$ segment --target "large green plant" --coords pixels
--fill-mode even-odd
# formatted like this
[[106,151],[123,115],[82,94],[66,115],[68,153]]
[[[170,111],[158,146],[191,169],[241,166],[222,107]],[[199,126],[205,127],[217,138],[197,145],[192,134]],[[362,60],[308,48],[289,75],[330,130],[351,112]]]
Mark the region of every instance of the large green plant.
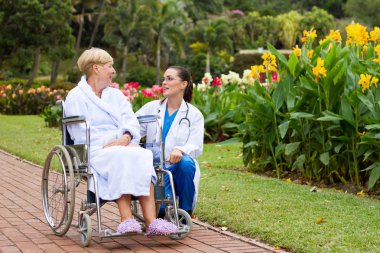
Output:
[[312,48],[314,38],[312,31],[306,33],[305,42],[301,50],[297,50],[287,59],[269,44],[268,48],[278,59],[281,80],[277,83],[269,82],[269,90],[256,83],[245,94],[246,119],[240,130],[244,145],[244,161],[256,170],[275,168],[278,176],[287,171],[297,170],[310,179],[348,182],[354,182],[358,185],[368,182],[368,187],[373,187],[380,176],[380,165],[377,161],[379,156],[378,148],[379,144],[380,89],[377,85],[379,74],[379,64],[374,62],[376,39],[375,32],[371,37],[375,45],[368,43],[368,33],[359,24],[353,24],[347,28],[348,38],[346,47],[341,44],[340,34],[333,32],[319,46]]

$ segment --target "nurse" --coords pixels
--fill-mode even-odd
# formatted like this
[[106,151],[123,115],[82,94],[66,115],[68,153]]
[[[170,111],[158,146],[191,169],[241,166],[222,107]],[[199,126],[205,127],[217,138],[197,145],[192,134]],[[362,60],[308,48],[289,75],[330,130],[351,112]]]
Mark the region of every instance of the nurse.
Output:
[[[78,60],[78,66],[83,75],[77,86],[69,92],[65,104],[65,116],[83,115],[89,123],[90,129],[90,170],[98,180],[99,197],[104,200],[115,200],[120,212],[121,222],[117,229],[118,233],[137,232],[143,232],[140,224],[134,219],[131,209],[131,196],[137,196],[141,204],[148,235],[163,234],[169,234],[177,231],[177,226],[162,219],[156,219],[153,183],[157,180],[153,165],[152,152],[141,148],[137,145],[140,138],[139,124],[130,104],[119,89],[111,88],[112,78],[116,72],[113,66],[113,58],[104,50],[97,48],[92,48],[84,51]],[[76,145],[85,143],[86,130],[84,124],[68,125],[69,134]],[[89,187],[94,193],[94,184],[91,179]]]
[[[179,199],[179,208],[183,209],[191,215],[194,210],[196,202],[200,176],[200,171],[198,163],[195,158],[201,155],[203,149],[204,129],[204,118],[201,112],[194,106],[190,103],[192,99],[193,91],[193,85],[189,71],[183,67],[177,66],[171,66],[165,71],[162,84],[164,99],[150,102],[143,106],[135,115],[138,116],[158,114],[160,123],[162,127],[162,141],[164,145],[165,163],[166,169],[172,172],[175,187],[175,191]],[[148,144],[155,142],[157,130],[142,126],[141,129],[141,136],[146,136]],[[171,189],[167,175],[165,178],[165,195],[171,195]],[[164,206],[160,212],[161,217],[164,213]]]

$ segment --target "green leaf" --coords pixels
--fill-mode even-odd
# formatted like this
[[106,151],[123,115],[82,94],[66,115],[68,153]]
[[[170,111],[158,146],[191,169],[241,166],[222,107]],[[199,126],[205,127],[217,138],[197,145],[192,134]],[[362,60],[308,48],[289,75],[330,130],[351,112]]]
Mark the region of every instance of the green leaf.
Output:
[[326,153],[322,153],[319,158],[322,163],[327,166],[329,163],[329,152],[324,152]]
[[299,169],[303,169],[303,168],[305,161],[305,156],[303,153],[302,155],[298,156],[296,160],[293,164],[292,169],[293,171],[295,168]]
[[298,58],[293,52],[290,56],[288,63],[288,67],[290,72],[294,77],[295,75],[295,70],[299,62]]
[[284,138],[285,134],[286,135],[289,125],[290,121],[285,121],[285,122],[279,125],[278,127],[280,134],[281,138]]
[[344,143],[341,143],[337,144],[334,148],[335,153],[339,153],[341,148],[343,147]]
[[368,187],[369,189],[373,188],[373,187],[380,177],[380,163],[378,162],[377,162],[373,164],[366,169],[364,170],[369,170],[367,169],[371,168],[370,176],[368,182]]
[[290,155],[294,153],[298,148],[301,142],[296,142],[292,143],[286,144],[285,151],[285,155],[289,156]]
[[327,111],[321,113],[325,115],[324,116],[317,119],[319,121],[336,121],[343,120],[343,119],[340,115]]
[[314,115],[309,113],[301,112],[293,112],[295,113],[290,113],[290,118],[292,119],[296,119],[305,118],[310,119],[314,117]]
[[351,106],[348,99],[346,95],[343,95],[341,99],[341,108],[342,114],[345,120],[351,125],[355,127],[354,119],[354,115],[353,115]]
[[285,65],[287,65],[287,61],[285,56],[282,54],[269,43],[267,43],[268,50],[278,58],[276,59],[278,59]]
[[241,138],[239,137],[233,137],[235,138],[231,138],[224,141],[218,143],[218,145],[228,145],[237,143],[241,141]]
[[372,112],[374,112],[374,107],[370,100],[365,96],[361,93],[358,92],[357,95],[361,102],[366,105],[368,109]]
[[370,124],[372,125],[367,125],[364,127],[368,130],[376,129],[376,130],[380,129],[380,124]]
[[284,91],[283,86],[278,86],[274,91],[272,97],[273,102],[277,111],[279,110],[284,102]]

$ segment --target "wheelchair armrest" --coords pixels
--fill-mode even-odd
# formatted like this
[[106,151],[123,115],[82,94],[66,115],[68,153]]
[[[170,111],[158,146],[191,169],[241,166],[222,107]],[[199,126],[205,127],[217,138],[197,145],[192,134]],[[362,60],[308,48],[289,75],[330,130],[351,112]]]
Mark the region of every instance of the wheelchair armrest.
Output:
[[145,115],[141,116],[138,116],[137,118],[140,124],[145,123],[149,123],[156,122],[158,118],[159,120],[159,115]]
[[85,116],[69,116],[71,117],[66,117],[62,119],[62,123],[66,125],[72,124],[85,123],[86,123],[86,119]]

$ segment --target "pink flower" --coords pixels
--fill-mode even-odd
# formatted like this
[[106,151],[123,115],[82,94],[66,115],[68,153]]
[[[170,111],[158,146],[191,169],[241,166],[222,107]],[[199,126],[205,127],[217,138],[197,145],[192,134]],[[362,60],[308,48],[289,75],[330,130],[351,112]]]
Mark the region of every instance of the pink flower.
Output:
[[117,88],[118,89],[119,88],[119,84],[115,83],[111,83],[113,84],[108,85],[113,88]]
[[277,82],[278,80],[278,74],[279,73],[275,72],[273,73],[272,74],[272,81]]
[[214,77],[214,78],[212,82],[211,86],[217,86],[215,87],[221,86],[221,81],[219,77]]
[[122,92],[125,96],[129,97],[130,95],[130,91],[128,90],[122,90]]
[[238,9],[234,10],[231,11],[232,14],[236,14],[242,16],[246,15],[245,14],[244,12]]
[[163,92],[163,87],[159,85],[153,85],[152,88],[153,93],[158,94],[162,94]]
[[130,88],[135,88],[135,89],[139,87],[139,83],[137,82],[130,82],[125,84],[124,83],[124,88],[127,88],[125,89]]
[[57,99],[55,100],[59,100],[63,98],[62,97],[61,95],[57,95],[55,98]]
[[151,88],[147,88],[143,90],[141,90],[141,91],[144,96],[144,97],[149,98],[153,96],[153,93]]

